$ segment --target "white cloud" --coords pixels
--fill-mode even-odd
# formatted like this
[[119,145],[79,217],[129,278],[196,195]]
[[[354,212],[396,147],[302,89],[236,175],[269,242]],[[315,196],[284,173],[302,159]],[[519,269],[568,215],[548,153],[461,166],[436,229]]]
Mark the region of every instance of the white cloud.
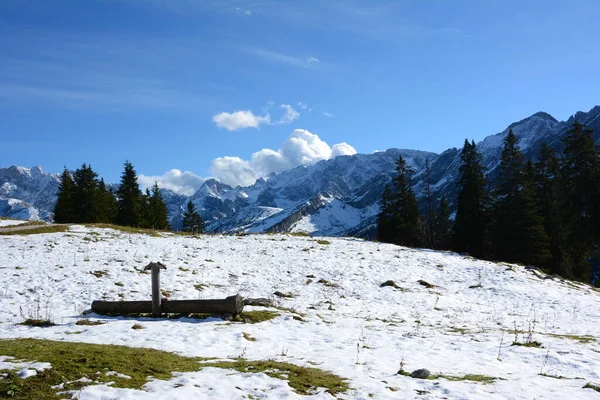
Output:
[[205,179],[189,171],[182,172],[178,169],[172,169],[159,176],[153,176],[139,175],[138,178],[140,185],[143,189],[152,187],[156,181],[159,187],[172,190],[177,193],[189,196],[196,192],[201,186],[205,180]]
[[317,135],[302,129],[295,129],[279,150],[263,149],[252,154],[251,159],[247,161],[237,157],[224,157],[213,160],[211,167],[211,173],[225,184],[246,186],[251,185],[259,178],[274,172],[279,172],[302,165],[313,165],[322,160],[330,159],[342,155],[349,155],[356,154],[356,150],[346,142],[337,144],[331,147]]
[[250,49],[252,53],[266,61],[273,63],[285,64],[307,69],[314,70],[318,68],[317,66],[321,61],[317,58],[311,56],[304,58],[297,57],[258,48],[259,49]]
[[218,127],[232,131],[248,128],[258,128],[261,124],[272,125],[276,125],[289,124],[300,117],[300,113],[294,109],[291,105],[287,104],[280,105],[280,108],[284,110],[283,116],[278,120],[273,121],[268,111],[273,106],[273,102],[269,101],[266,107],[263,108],[264,115],[256,115],[250,110],[236,111],[232,113],[224,112],[214,115],[212,119]]
[[252,11],[250,10],[238,7],[237,6],[236,11],[239,15],[240,14],[248,16],[252,15]]
[[278,122],[278,124],[288,124],[292,122],[297,119],[300,115],[297,111],[293,109],[291,105],[286,104],[282,104],[280,107],[285,110],[285,114],[284,115]]
[[314,110],[309,105],[304,103],[301,101],[299,101],[296,105],[298,107],[303,110],[308,110],[306,111],[311,112]]
[[332,114],[324,111],[322,111],[322,115],[323,115],[327,117],[336,117]]
[[249,110],[244,110],[242,111],[236,111],[232,113],[224,112],[214,115],[212,119],[219,128],[223,128],[232,131],[248,128],[258,128],[260,124],[271,124],[270,114],[266,114],[263,116],[253,114],[253,112]]
[[307,62],[310,63],[318,63],[321,61],[318,58],[314,57],[310,56],[312,57],[308,57]]

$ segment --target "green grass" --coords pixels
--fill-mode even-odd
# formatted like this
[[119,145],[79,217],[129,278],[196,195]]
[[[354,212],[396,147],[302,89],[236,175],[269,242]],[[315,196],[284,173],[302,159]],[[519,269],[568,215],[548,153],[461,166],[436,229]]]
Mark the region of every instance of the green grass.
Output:
[[305,232],[289,232],[288,235],[300,237],[310,237],[311,235],[309,233]]
[[29,229],[6,231],[0,231],[0,235],[6,236],[13,235],[25,235],[36,234],[55,233],[64,232],[68,230],[68,226],[62,225],[44,225],[34,229]]
[[86,319],[79,319],[75,324],[75,325],[82,326],[95,326],[104,324],[104,322],[98,321],[94,321]]
[[298,393],[302,395],[309,395],[315,393],[318,388],[325,388],[327,392],[333,395],[347,391],[349,387],[345,380],[330,372],[315,368],[303,367],[288,363],[269,360],[251,361],[243,359],[239,359],[233,362],[227,361],[219,361],[204,363],[202,365],[207,367],[211,367],[231,369],[241,372],[257,373],[261,372],[278,379],[287,380],[290,386]]
[[574,340],[584,344],[589,343],[596,342],[596,338],[594,336],[588,335],[575,335],[561,334],[557,334],[547,333],[549,334],[545,334],[545,335],[557,338],[562,338]]
[[35,319],[30,319],[27,319],[18,325],[22,325],[36,327],[47,327],[56,326],[56,324],[49,320]]
[[317,243],[321,245],[327,245],[331,244],[331,242],[327,240],[317,240]]
[[[300,394],[312,394],[320,387],[333,394],[342,393],[348,390],[348,384],[340,377],[329,372],[314,368],[303,367],[288,363],[267,360],[251,361],[240,359],[231,362],[225,361],[212,361],[206,358],[197,358],[185,357],[167,352],[144,348],[134,348],[123,346],[62,342],[34,339],[0,340],[0,355],[13,357],[16,359],[51,363],[52,368],[24,380],[17,377],[14,371],[1,371],[8,375],[0,381],[0,397],[9,397],[15,399],[36,399],[40,400],[57,399],[56,391],[75,390],[93,383],[72,382],[81,378],[88,378],[100,383],[113,382],[112,387],[122,388],[141,389],[150,376],[163,380],[172,378],[172,372],[191,372],[200,370],[205,367],[215,367],[250,373],[262,372],[272,377],[288,381],[291,388]],[[113,371],[130,376],[132,379],[122,379],[104,375],[108,371]],[[52,389],[52,386],[64,384],[64,389]]]
[[104,276],[108,275],[108,272],[104,270],[99,270],[95,271],[91,271],[89,272],[97,278],[100,278]]
[[243,312],[239,317],[238,315],[238,320],[242,322],[254,324],[254,323],[258,323],[270,320],[280,315],[279,313],[271,311],[263,310],[258,310],[256,311],[249,311]]
[[514,341],[513,343],[512,341],[512,346],[519,346],[528,347],[541,348],[542,346],[541,342],[537,341],[521,342]]
[[248,341],[255,341],[258,340],[254,337],[253,337],[249,334],[245,332],[242,332],[243,337]]

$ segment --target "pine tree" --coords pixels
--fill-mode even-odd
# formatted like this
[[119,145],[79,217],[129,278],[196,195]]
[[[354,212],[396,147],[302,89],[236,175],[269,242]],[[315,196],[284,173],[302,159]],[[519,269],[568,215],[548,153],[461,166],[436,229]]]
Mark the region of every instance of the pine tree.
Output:
[[433,228],[434,248],[446,250],[450,248],[451,241],[452,227],[453,222],[450,218],[451,212],[445,195],[443,195],[440,201],[437,213],[434,217]]
[[460,176],[459,181],[459,190],[456,217],[454,226],[453,247],[457,252],[467,252],[471,255],[478,258],[485,258],[487,251],[487,228],[486,219],[487,199],[486,184],[481,163],[481,155],[477,152],[475,143],[465,140],[461,155],[461,165],[459,169]]
[[61,223],[73,222],[74,211],[74,207],[75,185],[71,174],[65,166],[60,178],[60,182],[58,187],[57,198],[54,209],[54,222]]
[[515,231],[512,234],[513,239],[511,243],[514,253],[505,261],[513,261],[528,265],[532,265],[540,267],[544,267],[549,259],[551,258],[549,238],[544,227],[544,220],[538,209],[535,199],[535,175],[532,162],[528,162],[525,167],[522,177],[522,181],[521,188],[516,195],[515,204],[515,210],[516,224],[514,224]]
[[518,139],[511,129],[504,140],[499,167],[499,175],[496,182],[494,194],[494,202],[492,210],[491,247],[495,258],[510,262],[518,262],[516,250],[520,244],[516,234],[522,223],[519,219],[518,196],[522,186],[522,171],[524,158],[518,146]]
[[559,175],[559,162],[554,150],[544,144],[540,147],[540,154],[539,159],[535,166],[536,198],[537,207],[544,220],[544,229],[549,237],[550,250],[552,257],[548,261],[545,268],[551,273],[557,274],[567,278],[572,277],[572,267],[570,257],[565,246],[566,240],[566,233],[561,212],[562,208],[562,200]]
[[112,223],[115,221],[117,210],[117,202],[112,190],[107,189],[106,185],[103,178],[101,178],[98,185],[98,198],[96,218],[96,222],[105,223]]
[[157,183],[155,183],[152,188],[151,193],[148,200],[149,204],[149,213],[147,222],[150,228],[154,229],[167,230],[171,229],[170,225],[168,221],[168,214],[166,205],[163,200]]
[[426,242],[427,246],[431,248],[435,248],[434,239],[434,220],[435,218],[433,206],[433,200],[431,190],[430,163],[428,159],[426,159],[425,168],[425,191],[427,207],[427,216],[425,224],[426,232],[425,231]]
[[563,212],[564,227],[567,232],[566,242],[573,264],[573,276],[578,279],[588,281],[590,277],[590,265],[588,259],[598,251],[598,242],[600,238],[600,154],[594,143],[592,130],[586,128],[576,121],[563,139],[565,146],[560,164],[561,188],[564,197]]
[[380,211],[377,217],[378,224],[377,235],[377,240],[381,242],[392,243],[394,239],[395,230],[394,227],[395,203],[392,192],[391,184],[386,184],[380,202]]
[[[378,220],[382,223],[378,228],[383,229],[384,233],[383,237],[385,241],[405,246],[414,247],[422,246],[423,242],[421,227],[421,218],[419,214],[418,203],[411,185],[412,168],[408,167],[404,159],[400,156],[396,164],[396,175],[393,177],[391,186],[385,191],[382,200],[381,209]],[[380,239],[382,239],[382,234],[377,234]]]
[[186,210],[183,214],[183,231],[188,232],[203,233],[204,229],[203,221],[199,214],[198,214],[194,205],[191,201],[188,201]]
[[124,164],[124,171],[122,175],[120,185],[117,191],[118,204],[116,221],[118,225],[137,227],[141,225],[142,219],[142,214],[141,203],[142,193],[139,188],[136,173],[132,164],[128,160]]
[[74,207],[74,222],[91,223],[96,222],[96,216],[98,204],[98,174],[94,172],[91,166],[84,163],[80,168],[75,171],[73,178],[75,186]]

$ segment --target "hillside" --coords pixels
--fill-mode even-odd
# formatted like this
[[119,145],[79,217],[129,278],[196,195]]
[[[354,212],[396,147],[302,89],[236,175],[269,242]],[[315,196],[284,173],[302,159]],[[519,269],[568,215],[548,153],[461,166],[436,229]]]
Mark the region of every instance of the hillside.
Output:
[[[211,236],[192,237],[169,234],[142,235],[73,225],[65,233],[0,236],[0,253],[5,256],[0,267],[2,307],[0,311],[0,338],[32,338],[100,344],[112,344],[165,350],[192,357],[215,357],[220,360],[273,360],[330,371],[347,380],[350,388],[336,397],[350,399],[458,399],[588,399],[600,397],[589,385],[600,385],[600,315],[600,292],[588,286],[551,277],[521,266],[481,261],[451,253],[418,250],[348,238],[318,238],[281,235]],[[84,380],[77,385],[82,389],[64,393],[81,399],[276,398],[303,398],[288,385],[287,377],[217,368],[206,368],[148,382],[142,390],[119,388]],[[275,318],[254,324],[213,319],[161,319],[82,316],[93,300],[142,300],[150,297],[150,276],[140,271],[151,261],[160,261],[168,266],[161,276],[162,288],[173,299],[221,298],[238,293],[249,298],[269,297],[279,308],[245,307],[245,311],[269,310],[278,313]],[[0,356],[0,369],[16,368],[26,375],[48,367],[41,358],[33,365]],[[16,325],[36,313],[52,318],[57,325],[45,328]],[[439,376],[427,381],[398,374],[400,367],[409,372],[423,367]],[[322,388],[314,390],[312,398],[325,399],[334,398]],[[117,384],[127,371],[104,371]],[[96,326],[75,325],[81,319],[104,322]],[[540,343],[540,347],[512,346],[513,341],[522,344]],[[391,279],[398,287],[379,287]],[[55,390],[70,390],[66,382]],[[145,329],[131,329],[136,322]],[[287,297],[273,296],[277,290]]]

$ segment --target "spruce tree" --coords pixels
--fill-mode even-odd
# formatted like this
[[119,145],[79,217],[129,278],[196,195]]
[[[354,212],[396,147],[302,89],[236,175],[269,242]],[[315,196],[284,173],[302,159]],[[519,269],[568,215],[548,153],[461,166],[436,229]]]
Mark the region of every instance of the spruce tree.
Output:
[[600,236],[600,154],[594,143],[592,130],[586,128],[576,121],[563,139],[565,146],[560,164],[561,184],[561,191],[564,197],[563,210],[564,227],[567,231],[566,246],[568,246],[573,266],[573,276],[578,279],[588,281],[590,277],[590,267],[589,258],[597,253]]
[[552,256],[545,265],[548,272],[560,275],[568,278],[572,277],[572,267],[570,258],[565,244],[567,234],[564,228],[564,224],[562,216],[562,199],[559,175],[559,162],[556,156],[556,152],[545,144],[541,145],[539,158],[535,166],[536,198],[537,207],[544,220],[544,230],[549,235],[550,251]]
[[71,174],[65,166],[60,178],[57,195],[57,200],[54,209],[54,222],[61,223],[73,222],[74,210],[75,185]]
[[434,248],[446,250],[450,248],[451,241],[452,227],[453,223],[451,219],[451,212],[445,195],[443,195],[440,201],[437,213],[434,217],[433,228]]
[[377,240],[381,242],[392,243],[394,238],[394,227],[395,205],[392,191],[391,184],[386,184],[380,202],[380,211],[377,217]]
[[168,214],[166,205],[163,200],[157,183],[155,183],[152,188],[151,193],[149,197],[149,211],[148,224],[150,228],[164,230],[169,230],[171,229],[170,225],[168,221]]
[[427,207],[427,216],[425,226],[426,233],[425,231],[426,242],[427,246],[431,248],[435,248],[434,239],[434,220],[435,218],[433,206],[433,200],[431,190],[430,163],[428,159],[426,159],[425,168],[425,191]]
[[115,196],[111,190],[107,188],[103,178],[101,178],[98,185],[98,192],[97,213],[96,222],[105,223],[112,223],[115,221],[117,210],[117,202]]
[[196,210],[194,204],[189,200],[187,204],[186,210],[183,214],[183,231],[188,232],[203,233],[204,229],[203,221],[201,217]]
[[504,140],[499,167],[499,175],[496,182],[494,193],[494,201],[491,218],[492,222],[491,231],[491,249],[495,258],[510,262],[520,262],[517,258],[516,249],[520,244],[516,234],[521,225],[518,198],[522,185],[522,171],[524,158],[518,146],[518,139],[511,129]]
[[141,203],[142,193],[139,187],[136,173],[132,164],[128,160],[124,164],[124,170],[121,176],[121,182],[116,194],[118,199],[117,216],[116,221],[119,225],[136,227],[140,226],[142,219],[142,214]]
[[487,251],[487,233],[486,214],[488,201],[487,197],[486,184],[481,163],[481,155],[477,152],[475,143],[465,140],[461,155],[461,160],[458,197],[456,217],[454,226],[453,245],[454,250],[460,252],[467,252],[471,255],[478,258],[485,258]]
[[[382,200],[380,215],[378,219],[382,225],[379,228],[384,230],[384,241],[411,247],[418,247],[423,245],[422,231],[417,199],[411,186],[411,179],[413,172],[412,168],[408,167],[404,159],[400,155],[395,168],[396,174],[392,180],[391,186],[385,191]],[[378,236],[381,240],[382,235],[378,233]]]
[[98,207],[98,174],[94,172],[91,166],[84,163],[80,168],[75,171],[73,178],[75,186],[74,215],[74,222],[89,223],[96,222]]
[[511,246],[514,253],[510,254],[506,261],[513,261],[528,265],[533,265],[543,268],[551,257],[550,248],[550,241],[544,227],[544,220],[536,204],[535,176],[533,164],[529,161],[525,166],[522,176],[521,187],[519,191],[516,195],[515,204],[514,202],[515,210],[516,223],[513,225],[515,229],[512,233],[512,237]]

